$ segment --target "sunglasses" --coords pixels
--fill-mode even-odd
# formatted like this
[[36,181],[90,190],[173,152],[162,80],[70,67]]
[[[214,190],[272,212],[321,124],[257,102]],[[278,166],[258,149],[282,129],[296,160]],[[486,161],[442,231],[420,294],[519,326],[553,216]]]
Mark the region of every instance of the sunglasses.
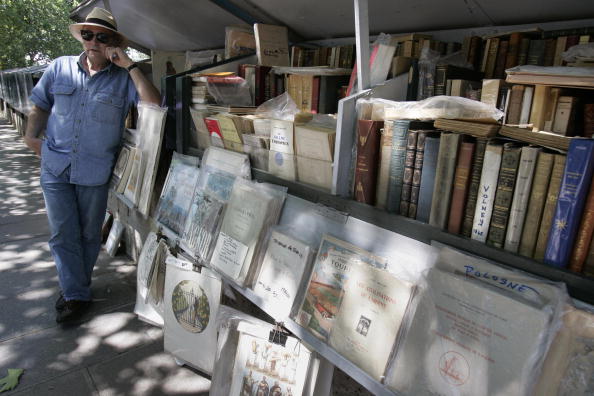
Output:
[[102,32],[95,33],[91,31],[87,30],[81,30],[80,33],[83,40],[88,41],[92,41],[95,36],[97,40],[97,41],[104,44],[108,44],[110,41],[112,37],[112,35]]

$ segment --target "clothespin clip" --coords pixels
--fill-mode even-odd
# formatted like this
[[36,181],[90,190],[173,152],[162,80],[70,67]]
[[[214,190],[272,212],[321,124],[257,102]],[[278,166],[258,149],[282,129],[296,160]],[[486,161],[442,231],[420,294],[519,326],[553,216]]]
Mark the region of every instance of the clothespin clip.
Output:
[[269,342],[280,345],[284,347],[285,347],[288,336],[288,332],[283,328],[283,323],[281,322],[277,322],[274,327],[270,332],[269,337]]

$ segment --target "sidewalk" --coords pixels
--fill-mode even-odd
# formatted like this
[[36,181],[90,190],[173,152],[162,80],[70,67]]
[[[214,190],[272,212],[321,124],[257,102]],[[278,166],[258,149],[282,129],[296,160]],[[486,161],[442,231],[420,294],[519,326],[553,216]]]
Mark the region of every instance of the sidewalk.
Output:
[[6,120],[0,119],[0,378],[6,376],[8,368],[25,368],[17,389],[1,395],[156,395],[207,395],[210,381],[189,369],[177,366],[171,356],[163,351],[163,335],[161,330],[138,320],[134,314],[136,266],[125,257],[113,259],[101,252],[94,274],[93,287],[94,305],[81,325],[67,328],[59,327],[55,321],[54,305],[59,290],[57,276],[47,242],[49,234],[42,193],[39,184],[39,159],[24,146],[19,135]]

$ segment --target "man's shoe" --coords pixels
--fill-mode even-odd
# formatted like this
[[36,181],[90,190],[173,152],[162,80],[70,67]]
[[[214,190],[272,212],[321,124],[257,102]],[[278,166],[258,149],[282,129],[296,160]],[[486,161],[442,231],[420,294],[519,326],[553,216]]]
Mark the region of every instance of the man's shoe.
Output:
[[59,296],[55,304],[55,308],[58,312],[59,311],[63,310],[66,304],[66,299],[65,301],[63,293],[64,292],[60,291]]
[[70,322],[80,318],[87,311],[91,304],[91,301],[70,300],[65,302],[63,309],[57,312],[56,318],[56,322],[59,323]]

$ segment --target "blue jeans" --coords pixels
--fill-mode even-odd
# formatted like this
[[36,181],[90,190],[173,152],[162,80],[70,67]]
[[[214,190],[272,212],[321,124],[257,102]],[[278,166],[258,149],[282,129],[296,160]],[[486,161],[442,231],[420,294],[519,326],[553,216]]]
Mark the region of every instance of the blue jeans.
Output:
[[70,183],[70,166],[61,175],[55,176],[42,166],[40,181],[44,196],[51,234],[49,245],[56,264],[60,286],[66,300],[79,300],[88,301],[92,298],[90,289],[92,273],[101,245],[101,229],[106,210],[109,183],[98,186],[84,186]]

